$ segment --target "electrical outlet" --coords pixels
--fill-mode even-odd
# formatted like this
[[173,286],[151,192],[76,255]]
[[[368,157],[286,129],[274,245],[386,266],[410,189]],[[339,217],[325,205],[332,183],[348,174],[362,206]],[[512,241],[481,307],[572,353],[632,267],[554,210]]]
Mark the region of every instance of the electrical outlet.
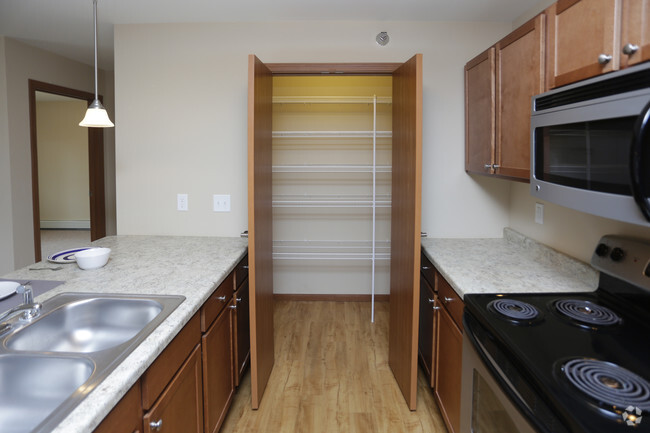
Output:
[[231,208],[230,199],[230,195],[213,195],[213,212],[230,212]]
[[544,210],[544,205],[540,203],[536,203],[535,206],[535,222],[539,224],[543,224]]
[[180,211],[188,211],[188,194],[177,194],[177,210]]

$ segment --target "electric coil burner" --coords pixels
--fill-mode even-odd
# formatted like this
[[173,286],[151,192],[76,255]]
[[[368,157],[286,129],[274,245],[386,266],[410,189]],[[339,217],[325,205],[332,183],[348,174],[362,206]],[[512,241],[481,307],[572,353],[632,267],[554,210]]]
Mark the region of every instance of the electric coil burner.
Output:
[[533,306],[527,303],[513,299],[497,299],[488,304],[487,308],[509,319],[527,321],[535,319],[539,316],[539,310]]
[[[615,236],[605,236],[595,250],[591,263],[600,273],[599,287],[594,292],[570,293],[469,294],[465,296],[464,337],[496,385],[489,388],[498,398],[507,399],[519,417],[524,419],[528,429],[513,424],[508,428],[478,429],[482,432],[589,433],[650,433],[650,242]],[[483,416],[484,425],[497,420],[500,414]],[[474,397],[483,395],[480,382]],[[462,405],[476,408],[463,397]]]
[[609,409],[624,408],[632,406],[646,411],[650,410],[650,383],[632,372],[615,364],[598,360],[577,358],[566,362],[562,368],[566,376],[575,388],[594,400],[599,404]]
[[610,309],[587,300],[567,299],[562,299],[555,303],[556,310],[561,314],[582,324],[600,326],[611,326],[619,324],[621,320],[619,316]]

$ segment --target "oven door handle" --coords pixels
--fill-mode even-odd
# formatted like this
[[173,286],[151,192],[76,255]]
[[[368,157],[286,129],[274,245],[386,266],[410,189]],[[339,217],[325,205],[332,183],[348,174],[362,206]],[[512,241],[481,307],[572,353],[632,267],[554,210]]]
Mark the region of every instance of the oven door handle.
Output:
[[635,123],[634,132],[630,156],[630,164],[631,184],[634,197],[636,202],[646,219],[650,221],[650,121],[650,101],[642,111]]

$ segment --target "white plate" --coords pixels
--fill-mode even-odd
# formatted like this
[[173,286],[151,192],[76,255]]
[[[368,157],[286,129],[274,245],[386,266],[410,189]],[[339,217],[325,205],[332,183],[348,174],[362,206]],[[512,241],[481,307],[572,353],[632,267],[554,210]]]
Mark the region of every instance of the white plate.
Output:
[[20,285],[20,283],[12,281],[0,281],[0,299],[3,299],[8,297],[12,295],[16,292],[16,290]]
[[49,255],[47,258],[48,261],[54,263],[72,263],[76,262],[75,253],[86,250],[92,247],[80,247],[78,248],[74,248],[60,251],[56,253]]

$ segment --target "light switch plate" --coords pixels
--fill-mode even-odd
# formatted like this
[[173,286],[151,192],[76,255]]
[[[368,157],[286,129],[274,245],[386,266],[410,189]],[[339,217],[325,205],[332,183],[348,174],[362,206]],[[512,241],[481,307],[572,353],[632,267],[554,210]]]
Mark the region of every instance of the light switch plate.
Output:
[[535,206],[535,222],[539,224],[543,224],[544,210],[544,205],[540,203],[536,203]]
[[177,194],[177,210],[180,211],[188,211],[188,194]]
[[230,212],[231,208],[231,195],[213,195],[213,212]]

